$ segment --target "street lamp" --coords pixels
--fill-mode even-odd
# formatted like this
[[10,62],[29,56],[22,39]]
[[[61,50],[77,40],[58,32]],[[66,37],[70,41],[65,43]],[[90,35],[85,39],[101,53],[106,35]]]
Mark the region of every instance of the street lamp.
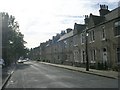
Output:
[[87,41],[88,43],[88,38],[87,27],[85,30],[85,36],[86,42],[85,43],[85,47],[86,59],[86,71],[89,71],[89,66],[88,53],[88,48]]

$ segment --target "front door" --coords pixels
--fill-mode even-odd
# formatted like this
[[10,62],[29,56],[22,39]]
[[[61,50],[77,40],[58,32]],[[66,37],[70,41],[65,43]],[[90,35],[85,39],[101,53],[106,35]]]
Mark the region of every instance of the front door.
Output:
[[103,48],[103,63],[107,62],[107,49],[105,48]]

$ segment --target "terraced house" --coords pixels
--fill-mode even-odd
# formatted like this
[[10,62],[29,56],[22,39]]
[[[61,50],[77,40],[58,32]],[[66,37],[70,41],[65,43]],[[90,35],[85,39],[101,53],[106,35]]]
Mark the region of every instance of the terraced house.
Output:
[[47,61],[53,63],[57,63],[73,65],[78,66],[85,67],[86,63],[86,55],[88,55],[89,64],[90,68],[103,69],[109,69],[116,68],[120,62],[120,11],[119,13],[120,7],[117,8],[111,11],[109,10],[107,5],[100,5],[100,9],[99,11],[100,15],[93,15],[91,12],[90,15],[85,15],[84,24],[79,24],[75,23],[74,25],[74,29],[69,29],[71,28],[66,29],[66,31],[61,31],[61,33],[56,35],[57,36],[53,36],[53,39],[40,44],[39,49],[39,54],[40,52],[39,58],[42,60]]
[[114,67],[120,62],[119,53],[120,45],[119,41],[120,37],[120,17],[119,10],[120,8],[117,8],[111,11],[108,10],[108,6],[104,5],[100,5],[100,11],[99,9],[100,15],[101,16],[98,16],[90,14],[90,16],[85,18],[86,19],[88,19],[88,22],[86,22],[87,26],[88,40],[88,55],[90,63],[94,63],[96,66],[96,68],[99,68],[99,65],[102,64],[104,65],[102,66],[107,66],[109,68]]

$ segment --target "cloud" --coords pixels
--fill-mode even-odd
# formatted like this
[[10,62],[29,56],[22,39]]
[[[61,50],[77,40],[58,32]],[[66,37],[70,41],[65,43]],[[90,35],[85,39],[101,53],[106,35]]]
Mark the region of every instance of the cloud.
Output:
[[33,47],[40,45],[40,42],[44,42],[49,39],[56,35],[56,33],[60,33],[62,29],[63,30],[65,30],[67,28],[73,28],[75,22],[78,23],[83,23],[84,19],[84,15],[88,15],[91,13],[98,15],[99,15],[99,5],[102,4],[108,4],[110,9],[114,9],[117,5],[118,0],[1,0],[0,11],[3,12],[3,11],[15,16],[20,25],[20,31],[24,34],[25,40],[25,41],[29,42],[25,45],[30,48]]
[[57,15],[55,16],[60,17],[73,18],[83,18],[83,16],[79,16],[75,15],[77,16],[73,15]]

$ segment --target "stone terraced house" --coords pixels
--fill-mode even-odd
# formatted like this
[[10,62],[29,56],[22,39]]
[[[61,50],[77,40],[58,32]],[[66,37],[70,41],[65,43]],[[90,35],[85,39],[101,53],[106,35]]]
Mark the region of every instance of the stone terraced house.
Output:
[[90,68],[94,68],[98,69],[102,68],[103,69],[113,69],[117,68],[118,64],[120,64],[120,11],[120,7],[117,8],[111,11],[109,10],[107,5],[100,5],[100,9],[99,11],[100,15],[93,15],[91,12],[89,16],[87,15],[85,15],[85,19],[84,20],[85,24],[79,24],[75,23],[74,25],[74,29],[69,29],[71,28],[66,29],[66,31],[61,31],[61,33],[56,35],[57,36],[53,36],[52,40],[50,40],[40,44],[40,48],[39,51],[40,55],[40,59],[48,62],[55,63],[72,65],[77,66],[85,67],[86,63],[86,51],[88,55],[89,64]]

